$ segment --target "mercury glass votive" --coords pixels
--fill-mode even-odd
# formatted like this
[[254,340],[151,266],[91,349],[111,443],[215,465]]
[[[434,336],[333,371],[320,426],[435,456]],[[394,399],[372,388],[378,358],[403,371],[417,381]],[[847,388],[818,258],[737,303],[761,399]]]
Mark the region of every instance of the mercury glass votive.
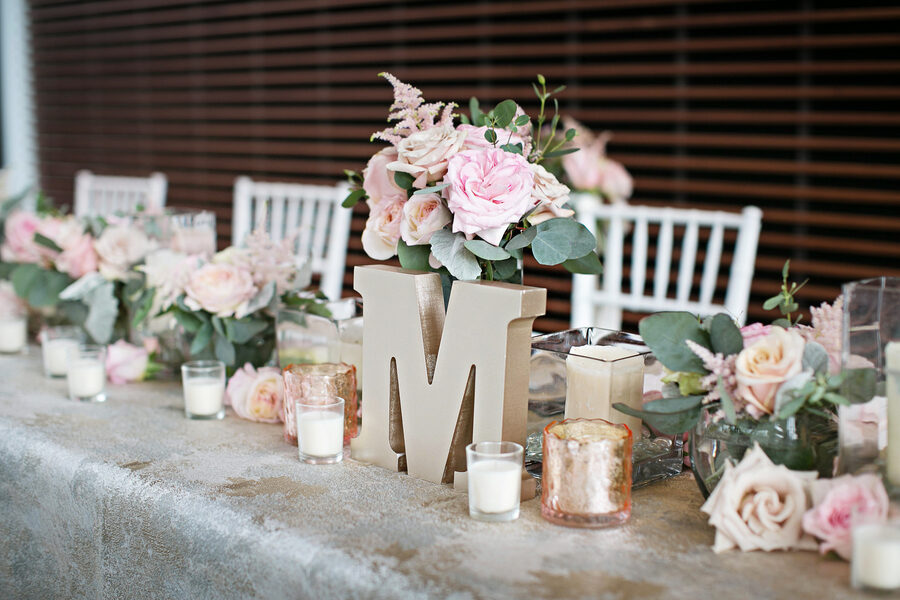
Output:
[[67,376],[69,354],[71,350],[76,350],[84,338],[83,330],[74,326],[56,326],[44,328],[40,334],[44,370],[47,377],[60,378]]
[[344,363],[323,363],[319,364],[291,364],[283,370],[284,396],[282,421],[284,438],[286,442],[297,445],[296,403],[323,403],[330,399],[342,398],[344,402],[343,443],[347,443],[351,438],[356,436],[358,427],[357,412],[356,370],[354,366]]
[[312,464],[333,464],[341,461],[343,457],[344,433],[344,399],[337,397],[319,397],[311,396],[295,403],[296,428],[300,461]]
[[214,420],[224,418],[225,366],[220,360],[201,360],[184,363],[181,368],[185,409],[185,416],[190,419],[201,420]]
[[618,525],[628,520],[631,510],[632,454],[632,433],[626,425],[616,424],[600,419],[567,419],[560,422],[552,422],[543,430],[543,461],[541,511],[544,518],[553,523],[573,527],[596,528]]
[[477,520],[501,522],[515,520],[519,515],[523,461],[523,446],[513,442],[495,442],[483,441],[469,444],[466,448],[469,515]]
[[104,402],[106,398],[106,348],[101,345],[85,344],[69,349],[67,361],[67,382],[70,399],[85,402]]

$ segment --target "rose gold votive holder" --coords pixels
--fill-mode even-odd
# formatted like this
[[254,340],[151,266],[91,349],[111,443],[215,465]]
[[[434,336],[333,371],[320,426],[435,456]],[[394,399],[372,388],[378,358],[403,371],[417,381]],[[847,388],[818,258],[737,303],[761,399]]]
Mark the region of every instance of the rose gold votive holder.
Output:
[[356,436],[358,427],[357,410],[356,367],[345,363],[322,363],[320,364],[292,364],[283,369],[284,397],[282,414],[284,441],[294,445],[298,445],[295,405],[298,401],[304,404],[312,402],[325,402],[329,399],[344,398],[344,444]]
[[617,525],[629,520],[631,509],[632,458],[633,434],[626,425],[611,423],[602,419],[567,419],[560,422],[551,422],[543,431],[543,459],[541,511],[544,518],[555,524],[573,527],[599,528]]

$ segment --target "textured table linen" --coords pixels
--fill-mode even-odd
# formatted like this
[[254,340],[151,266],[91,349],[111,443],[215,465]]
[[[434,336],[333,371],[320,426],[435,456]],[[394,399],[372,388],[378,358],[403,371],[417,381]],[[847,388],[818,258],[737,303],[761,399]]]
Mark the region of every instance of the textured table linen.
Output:
[[808,553],[711,553],[714,532],[698,509],[703,500],[689,474],[635,492],[632,520],[621,528],[593,531],[556,527],[542,520],[538,498],[523,504],[519,520],[498,525],[469,519],[465,494],[350,460],[329,467],[300,464],[296,448],[282,442],[280,426],[242,422],[230,412],[223,422],[185,420],[178,383],[170,382],[110,386],[106,404],[79,404],[65,399],[65,381],[49,381],[41,375],[39,351],[32,347],[28,355],[0,359],[0,598],[360,598],[523,598],[850,598],[848,564]]

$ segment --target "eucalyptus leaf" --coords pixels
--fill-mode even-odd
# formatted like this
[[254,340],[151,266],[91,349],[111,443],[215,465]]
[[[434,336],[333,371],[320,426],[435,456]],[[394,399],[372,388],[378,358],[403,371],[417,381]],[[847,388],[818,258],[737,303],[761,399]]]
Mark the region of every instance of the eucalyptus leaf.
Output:
[[667,435],[675,435],[691,430],[699,420],[701,412],[703,395],[661,399],[650,402],[644,405],[643,410],[636,410],[623,403],[614,403],[613,408],[625,414],[640,418],[649,425]]
[[441,183],[421,189],[414,192],[413,195],[425,194],[438,192],[451,185],[448,183]]
[[717,388],[720,398],[720,404],[725,415],[727,422],[732,424],[736,422],[736,411],[733,399],[725,388],[722,377],[720,376],[717,382]]
[[782,299],[782,295],[778,295],[768,298],[763,304],[763,308],[766,310],[771,310],[777,307],[781,303]]
[[366,193],[364,189],[358,189],[350,192],[347,196],[342,203],[342,207],[347,208],[352,208],[362,199],[366,197]]
[[137,328],[148,316],[152,308],[156,291],[153,287],[144,291],[138,301],[137,305],[137,309],[132,320],[132,327]]
[[598,255],[593,251],[577,259],[570,259],[563,262],[562,266],[572,273],[594,275],[602,273],[603,267]]
[[518,269],[518,259],[511,257],[505,260],[496,261],[493,266],[494,268],[494,276],[495,280],[506,281],[513,277]]
[[214,350],[216,358],[229,366],[234,366],[236,355],[234,345],[224,336],[216,332],[214,346]]
[[709,327],[710,337],[713,352],[717,353],[721,353],[726,356],[739,353],[743,348],[743,338],[739,328],[735,324],[732,318],[725,314],[721,313],[712,317]]
[[703,374],[707,373],[700,358],[695,355],[684,341],[689,339],[708,349],[712,349],[709,336],[695,316],[687,312],[660,312],[644,318],[639,322],[639,332],[645,342],[664,366],[673,371],[683,371]]
[[213,325],[209,322],[205,322],[197,332],[192,341],[189,352],[192,356],[200,354],[210,343],[213,333]]
[[510,153],[522,155],[523,153],[523,148],[521,143],[516,143],[514,144],[505,144],[499,147],[503,150]]
[[543,155],[544,158],[553,158],[573,153],[579,151],[579,148],[567,148],[565,149],[561,149],[549,152]]
[[452,276],[460,280],[477,280],[481,274],[481,268],[475,256],[465,247],[466,237],[463,233],[452,233],[448,230],[442,229],[433,234],[431,240],[431,250],[434,255],[447,269]]
[[178,310],[173,313],[176,320],[185,330],[187,332],[192,334],[197,332],[203,324],[203,321],[194,315],[192,314]]
[[492,129],[487,129],[484,133],[484,137],[489,143],[493,144],[497,142],[497,136],[496,132]]
[[221,336],[225,336],[225,331],[224,326],[220,317],[214,315],[211,317],[211,321],[214,331]]
[[515,101],[510,99],[507,99],[498,104],[493,111],[496,121],[497,126],[501,128],[507,127],[512,121],[515,116],[517,109],[517,105]]
[[508,251],[524,248],[531,244],[537,234],[537,227],[529,227],[510,239],[504,247]]
[[844,381],[841,388],[841,392],[842,396],[852,403],[855,404],[867,402],[874,397],[876,389],[876,374],[874,368],[862,368],[858,369],[846,369],[844,372]]
[[33,241],[38,245],[42,246],[51,250],[58,253],[62,253],[63,249],[51,239],[48,237],[36,232],[33,237]]
[[232,342],[236,344],[243,344],[248,342],[255,336],[263,332],[269,325],[265,320],[256,320],[248,318],[242,319],[228,319],[224,320],[226,332],[226,337]]
[[400,238],[398,242],[397,252],[400,263],[403,268],[419,271],[430,271],[429,258],[430,250],[428,245],[408,245]]
[[[813,377],[813,371],[809,369],[800,372],[787,380],[781,385],[776,394],[774,408],[774,413],[780,418],[786,418],[794,414],[800,409],[807,399],[808,393],[802,393],[803,388],[809,384]],[[799,397],[799,404],[795,401]]]
[[115,295],[114,283],[106,280],[104,283],[96,287],[82,300],[88,307],[88,313],[84,323],[84,328],[95,342],[101,344],[110,343],[119,311],[119,302]]
[[48,270],[39,270],[38,276],[28,290],[27,302],[34,307],[46,307],[55,306],[60,300],[60,293],[74,282],[71,277],[64,273]]
[[270,305],[275,297],[276,286],[274,281],[268,282],[247,305],[246,314],[251,314]]
[[530,119],[527,115],[523,114],[515,118],[514,123],[517,127],[523,127],[529,123]]
[[464,246],[474,255],[485,260],[493,261],[498,260],[503,260],[510,258],[510,254],[502,248],[493,245],[479,239],[465,241]]
[[827,352],[821,344],[813,341],[808,341],[805,346],[802,358],[802,369],[809,370],[814,373],[827,373],[829,365],[829,357]]
[[408,173],[398,171],[394,173],[394,181],[401,189],[408,190],[412,189],[415,178]]
[[41,270],[36,264],[21,264],[12,271],[11,278],[15,292],[20,298],[27,299],[28,293],[31,287],[39,276]]

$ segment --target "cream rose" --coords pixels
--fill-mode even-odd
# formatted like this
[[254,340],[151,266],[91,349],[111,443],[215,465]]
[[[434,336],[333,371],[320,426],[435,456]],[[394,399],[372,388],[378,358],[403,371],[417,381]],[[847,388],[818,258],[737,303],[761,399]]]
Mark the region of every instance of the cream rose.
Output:
[[386,260],[394,256],[397,252],[397,245],[400,238],[400,227],[403,217],[403,202],[396,202],[389,204],[382,204],[374,207],[371,211],[361,238],[364,251],[372,258],[376,260]]
[[452,215],[443,203],[439,195],[434,193],[414,194],[403,206],[403,218],[400,224],[401,237],[407,245],[418,245],[427,244],[434,232],[438,231],[452,221]]
[[773,413],[776,394],[782,384],[802,370],[802,359],[805,343],[801,335],[797,331],[774,327],[770,333],[742,350],[736,360],[737,395],[747,403],[748,412],[756,418]]
[[148,365],[150,352],[143,346],[137,346],[130,344],[123,340],[118,340],[117,342],[107,347],[106,364],[105,364],[108,380],[114,384],[122,384],[139,381],[145,378]]
[[130,269],[136,264],[142,260],[155,248],[155,244],[138,228],[122,225],[114,225],[106,228],[94,243],[94,248],[99,258],[99,271],[106,278],[112,280],[120,280],[126,278]]
[[709,523],[717,529],[713,549],[717,553],[737,548],[743,551],[761,550],[765,551],[799,549],[815,550],[815,541],[803,535],[802,523],[804,513],[808,507],[804,481],[815,479],[816,473],[795,472],[782,465],[775,466],[757,443],[744,457],[737,466],[726,464],[724,475],[700,510],[709,515]]
[[363,172],[363,181],[362,186],[367,196],[367,203],[370,209],[383,204],[391,204],[405,201],[407,197],[407,192],[398,186],[394,179],[395,171],[389,170],[388,165],[397,160],[397,150],[392,147],[388,147],[375,154],[369,161]]
[[248,272],[229,264],[207,264],[194,272],[185,288],[185,304],[193,310],[205,310],[220,317],[234,316],[239,319],[244,316],[250,300],[255,296],[257,289],[254,285],[252,275]]
[[433,183],[442,179],[447,170],[448,161],[462,149],[466,134],[449,127],[433,127],[413,133],[397,145],[398,159],[388,164],[389,170],[408,173],[415,178],[414,187],[422,189]]
[[532,197],[537,208],[527,219],[534,226],[544,221],[557,217],[570,217],[574,215],[574,211],[563,207],[569,200],[569,188],[558,181],[556,177],[539,164],[528,163],[534,175],[534,187],[532,191]]
[[236,371],[229,381],[226,390],[225,398],[226,404],[230,404],[237,415],[241,418],[257,422],[274,423],[280,422],[280,417],[283,401],[283,386],[281,373],[278,369],[270,367],[263,367],[257,370],[248,362],[243,368]]

